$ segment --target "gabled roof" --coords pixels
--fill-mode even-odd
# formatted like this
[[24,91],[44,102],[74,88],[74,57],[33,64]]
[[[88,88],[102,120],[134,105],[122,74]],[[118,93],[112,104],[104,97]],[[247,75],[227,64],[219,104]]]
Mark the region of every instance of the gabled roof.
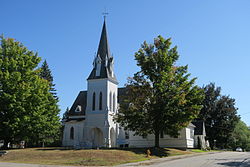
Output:
[[[87,91],[80,91],[71,108],[70,107],[69,114],[67,115],[72,116],[80,116],[85,115],[86,108],[87,102]],[[76,111],[76,110],[79,105],[81,107],[81,111],[79,112]]]
[[190,122],[188,126],[188,127],[192,127],[195,128],[196,126]]
[[96,56],[101,58],[101,67],[100,76],[96,76],[96,69],[95,65],[89,76],[87,80],[94,79],[108,78],[109,79],[113,81],[117,82],[116,75],[115,77],[114,72],[112,76],[113,69],[112,66],[113,61],[113,57],[111,56],[110,47],[109,47],[107,31],[106,26],[106,21],[104,20],[101,36],[98,48],[98,51]]

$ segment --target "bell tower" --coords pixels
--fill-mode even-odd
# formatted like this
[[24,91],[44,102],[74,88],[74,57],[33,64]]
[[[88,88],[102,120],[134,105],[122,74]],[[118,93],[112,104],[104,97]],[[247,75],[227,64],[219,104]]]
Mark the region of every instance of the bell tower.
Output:
[[93,68],[87,80],[88,83],[87,88],[87,96],[86,119],[86,128],[85,136],[87,140],[92,147],[116,147],[116,125],[113,120],[113,115],[117,112],[117,108],[118,82],[114,73],[114,59],[111,55],[109,46],[106,25],[106,21],[104,17],[104,21],[97,53],[94,59],[93,64]]

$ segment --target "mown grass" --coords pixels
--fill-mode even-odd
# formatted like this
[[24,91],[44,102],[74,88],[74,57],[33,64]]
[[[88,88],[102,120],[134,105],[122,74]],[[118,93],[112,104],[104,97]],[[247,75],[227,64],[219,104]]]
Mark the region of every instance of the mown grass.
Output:
[[8,150],[8,154],[0,157],[0,162],[4,162],[27,163],[37,164],[52,165],[71,165],[78,166],[82,165],[87,166],[111,166],[120,164],[125,163],[142,161],[155,158],[162,157],[179,155],[186,154],[190,154],[190,151],[183,151],[175,149],[151,149],[151,156],[147,158],[146,148],[138,149],[139,148],[133,149],[130,148],[126,149],[104,149],[96,150],[92,149],[84,150],[69,150],[62,148],[27,148],[25,149],[18,149]]
[[[214,152],[223,151],[223,150],[206,150],[196,149],[192,149],[189,151],[196,153],[210,152]],[[226,150],[224,150],[224,151],[225,151]]]
[[198,153],[209,152],[204,150],[198,149],[193,149],[190,151],[197,153]]

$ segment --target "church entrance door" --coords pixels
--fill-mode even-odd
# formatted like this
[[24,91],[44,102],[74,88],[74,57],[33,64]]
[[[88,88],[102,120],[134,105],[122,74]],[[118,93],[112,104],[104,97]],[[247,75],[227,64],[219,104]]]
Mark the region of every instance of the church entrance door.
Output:
[[103,146],[103,134],[101,130],[102,129],[97,128],[93,128],[92,130],[91,128],[91,133],[92,147],[95,148]]

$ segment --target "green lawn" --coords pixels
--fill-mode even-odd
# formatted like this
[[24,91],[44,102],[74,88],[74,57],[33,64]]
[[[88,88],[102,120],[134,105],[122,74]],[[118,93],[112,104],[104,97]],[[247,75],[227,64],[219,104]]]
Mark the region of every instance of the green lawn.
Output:
[[204,150],[199,149],[192,149],[191,151],[196,153],[209,152]]
[[27,148],[25,149],[18,149],[8,150],[8,154],[0,157],[0,162],[7,162],[26,163],[54,165],[73,165],[78,166],[82,165],[87,166],[109,166],[132,162],[142,161],[155,158],[169,156],[188,154],[192,153],[188,151],[183,151],[176,149],[151,149],[152,156],[148,157],[147,158],[146,151],[148,149],[106,149],[94,150],[90,149],[86,150],[69,150],[62,148]]
[[199,149],[193,149],[189,151],[197,153],[210,152],[217,152],[222,150],[207,150],[207,151]]

